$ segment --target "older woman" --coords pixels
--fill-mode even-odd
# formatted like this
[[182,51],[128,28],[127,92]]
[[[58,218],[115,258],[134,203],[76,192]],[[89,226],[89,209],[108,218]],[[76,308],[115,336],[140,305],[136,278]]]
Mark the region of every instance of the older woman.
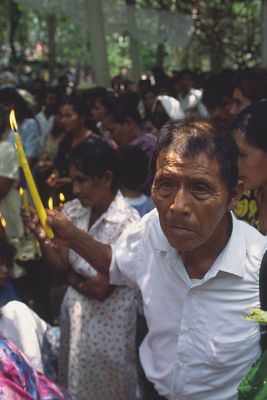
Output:
[[[52,249],[42,242],[43,251],[51,265],[67,273],[70,285],[63,301],[61,313],[61,321],[62,335],[60,357],[60,367],[61,383],[67,385],[69,391],[76,400],[132,400],[136,399],[135,328],[136,320],[135,299],[135,290],[124,287],[110,287],[107,278],[100,275],[82,258],[74,252],[64,247]],[[127,204],[117,186],[119,172],[118,168],[117,153],[103,139],[92,137],[81,142],[70,154],[70,166],[69,175],[73,183],[73,192],[76,198],[65,205],[63,211],[77,227],[87,232],[96,239],[107,244],[114,244],[126,226],[139,220],[137,212]],[[27,225],[35,230],[35,220]]]
[[236,215],[241,218],[246,220],[251,224],[258,228],[262,233],[267,234],[267,143],[267,100],[262,100],[251,105],[242,111],[238,116],[235,122],[234,127],[233,134],[237,144],[239,152],[239,174],[241,179],[244,183],[245,189],[251,191],[245,193],[235,210]]

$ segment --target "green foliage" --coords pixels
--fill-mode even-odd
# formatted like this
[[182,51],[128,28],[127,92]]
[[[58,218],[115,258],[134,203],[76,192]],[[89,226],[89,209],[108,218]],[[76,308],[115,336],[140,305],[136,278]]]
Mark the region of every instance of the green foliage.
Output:
[[[113,0],[134,4],[138,7],[149,7],[174,13],[181,12],[192,15],[195,25],[194,35],[188,46],[184,49],[173,48],[169,43],[164,43],[165,56],[164,61],[164,67],[168,72],[184,67],[212,69],[217,70],[225,66],[235,67],[256,65],[260,63],[261,0],[255,0],[162,0]],[[46,14],[31,10],[19,3],[9,0],[1,0],[0,5],[0,54],[2,60],[13,55],[29,59],[47,60],[49,49],[48,26],[48,19]],[[66,65],[77,65],[88,70],[91,64],[90,47],[86,33],[67,16],[56,16],[56,29],[54,38],[56,51],[56,60]],[[118,34],[111,35],[107,38],[108,58],[112,76],[118,74],[122,68],[131,69],[131,62],[129,54],[129,38],[126,33],[124,35]],[[142,42],[140,46],[140,56],[143,72],[148,73],[157,63],[156,54],[157,46]]]

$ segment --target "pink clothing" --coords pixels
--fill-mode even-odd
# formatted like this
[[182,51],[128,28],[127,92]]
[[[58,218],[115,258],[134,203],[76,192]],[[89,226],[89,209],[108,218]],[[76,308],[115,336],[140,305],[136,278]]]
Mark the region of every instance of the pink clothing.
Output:
[[0,335],[0,400],[40,400],[38,399],[47,400],[71,400],[71,397],[62,389],[50,381],[43,375],[31,367],[28,361],[21,351],[10,341]]

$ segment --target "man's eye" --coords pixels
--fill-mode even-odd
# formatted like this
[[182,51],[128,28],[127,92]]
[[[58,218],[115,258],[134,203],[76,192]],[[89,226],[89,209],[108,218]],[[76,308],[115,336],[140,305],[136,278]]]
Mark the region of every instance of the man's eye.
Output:
[[164,180],[165,181],[161,181],[159,184],[159,188],[162,189],[168,190],[173,188],[174,186],[174,184],[172,182]]
[[239,157],[242,158],[246,157],[248,155],[246,153],[242,152],[239,151]]
[[210,191],[209,187],[203,184],[197,184],[195,185],[194,185],[192,190],[193,190],[194,193],[201,195],[205,195],[209,193]]

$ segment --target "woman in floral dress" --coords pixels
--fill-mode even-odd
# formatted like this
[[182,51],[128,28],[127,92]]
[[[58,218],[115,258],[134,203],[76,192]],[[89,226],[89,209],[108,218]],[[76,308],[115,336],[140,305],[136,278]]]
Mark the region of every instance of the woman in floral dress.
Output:
[[[95,273],[94,269],[83,259],[74,252],[62,247],[55,249],[48,248],[42,243],[44,253],[52,264],[68,273],[69,286],[63,301],[61,312],[61,342],[59,366],[60,383],[67,387],[74,399],[79,400],[135,400],[137,387],[135,331],[136,325],[135,291],[125,287],[111,287],[105,277]],[[119,171],[116,151],[111,148],[104,140],[96,138],[87,138],[72,151],[70,159],[70,174],[73,184],[73,192],[76,199],[66,203],[62,212],[66,215],[81,229],[88,232],[96,239],[108,244],[115,243],[118,238],[128,224],[137,222],[139,218],[138,213],[126,203],[122,195],[117,189],[117,179]]]

